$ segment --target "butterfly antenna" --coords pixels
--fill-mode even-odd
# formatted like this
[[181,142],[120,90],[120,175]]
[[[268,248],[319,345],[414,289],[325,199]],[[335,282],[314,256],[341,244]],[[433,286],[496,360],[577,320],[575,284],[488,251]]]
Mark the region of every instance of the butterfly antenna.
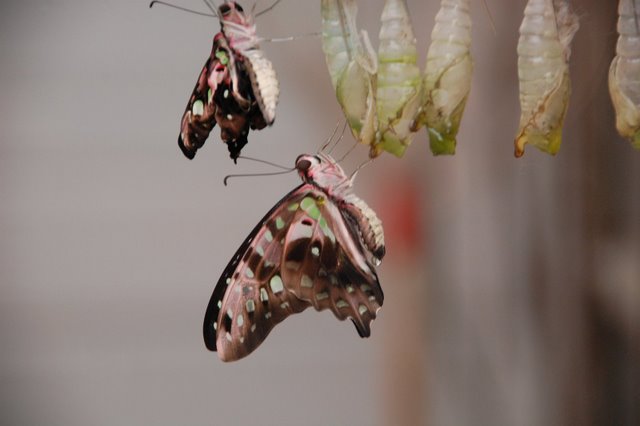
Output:
[[353,182],[358,172],[364,167],[370,163],[374,160],[373,158],[369,158],[369,159],[365,161],[357,167],[355,171],[351,174],[350,179],[349,177],[350,182]]
[[268,12],[276,6],[282,0],[276,0],[272,5],[266,8],[254,15],[256,18],[263,14],[264,14]]
[[336,141],[326,154],[329,154],[329,156],[334,149],[335,149],[338,144],[344,137],[345,131],[347,126],[347,122],[345,118],[345,120],[340,135],[337,139]]
[[319,32],[313,32],[311,33],[306,33],[287,37],[275,38],[260,38],[261,43],[262,42],[283,42],[292,41],[299,38],[310,37],[318,37],[323,33]]
[[203,0],[203,1],[205,4],[217,18],[220,19],[220,17],[218,13],[218,9],[215,4],[212,3],[207,0]]
[[180,10],[194,14],[210,17],[217,17],[217,15],[212,15],[207,13],[201,12],[183,7],[162,1],[158,0],[154,0],[149,3],[149,8],[152,8],[155,3],[159,4]]
[[358,144],[357,140],[352,146],[338,161],[339,163],[343,161],[348,155],[352,153],[355,148]]
[[291,171],[292,169],[293,168],[283,166],[266,160],[244,156],[240,156],[237,158],[258,162],[270,165],[284,170]]
[[322,146],[318,152],[323,152],[326,148],[332,141],[336,134],[339,127],[341,121],[339,120],[336,124],[332,133],[330,137],[326,140],[324,145]]
[[225,176],[223,180],[224,185],[227,186],[229,178],[246,177],[250,177],[269,176],[285,174],[289,173],[295,170],[295,168],[292,168],[286,171],[276,172],[266,173],[244,174],[233,174]]

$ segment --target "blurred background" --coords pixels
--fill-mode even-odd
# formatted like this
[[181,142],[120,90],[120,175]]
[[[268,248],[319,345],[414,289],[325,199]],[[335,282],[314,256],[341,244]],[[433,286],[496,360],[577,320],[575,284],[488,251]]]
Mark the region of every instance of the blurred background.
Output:
[[[424,129],[401,160],[384,155],[359,173],[355,191],[377,211],[386,227],[388,256],[378,270],[386,299],[369,339],[360,339],[351,324],[311,310],[283,321],[256,352],[244,360],[226,365],[204,347],[201,335],[203,315],[215,282],[233,253],[264,213],[300,180],[294,175],[236,180],[223,187],[224,175],[274,170],[243,160],[234,166],[216,128],[193,162],[185,159],[176,145],[180,118],[219,26],[216,20],[161,7],[149,9],[147,1],[3,0],[0,12],[0,423],[8,425],[254,425],[638,425],[640,419],[640,154],[616,134],[606,82],[615,44],[616,1],[573,0],[582,25],[575,39],[571,67],[574,87],[561,150],[555,159],[529,146],[523,159],[513,159],[513,141],[519,117],[516,46],[525,0],[487,0],[496,24],[495,34],[481,2],[473,2],[474,79],[455,157],[432,157]],[[281,94],[275,126],[252,134],[244,154],[291,165],[298,154],[317,151],[342,117],[329,81],[319,38],[308,37],[285,43],[267,43],[263,46],[279,75]],[[286,0],[258,20],[258,33],[265,37],[282,37],[320,30],[319,0]],[[438,1],[408,0],[423,67]],[[360,1],[359,22],[376,44],[382,0]],[[367,148],[359,147],[342,163],[349,172],[367,157]],[[182,6],[206,10],[198,0],[176,0]],[[352,146],[350,135],[335,150],[340,155]]]

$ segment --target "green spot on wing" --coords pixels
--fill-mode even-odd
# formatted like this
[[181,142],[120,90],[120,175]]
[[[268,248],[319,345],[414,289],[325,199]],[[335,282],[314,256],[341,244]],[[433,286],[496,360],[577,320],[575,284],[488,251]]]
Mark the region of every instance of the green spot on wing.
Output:
[[326,227],[328,226],[325,218],[321,216],[319,219],[318,223],[320,227],[324,230],[324,228],[328,228]]
[[221,50],[217,50],[215,55],[219,60],[222,65],[227,65],[229,61],[229,59],[225,51]]
[[193,105],[192,110],[193,115],[199,116],[203,115],[204,111],[204,103],[200,100],[196,100]]
[[208,98],[208,103],[211,103],[212,98],[213,94],[211,88],[209,88],[208,91],[207,100]]
[[318,207],[314,204],[311,208],[307,210],[307,212],[311,218],[312,217],[314,220],[318,220],[321,216],[320,209],[319,211]]
[[300,208],[305,211],[307,211],[313,206],[315,206],[315,201],[313,198],[309,197],[305,197],[300,204]]
[[324,217],[320,217],[320,218],[318,222],[321,229],[324,234],[330,239],[332,243],[335,243],[336,239],[334,234],[330,228],[329,228],[327,223]]
[[278,230],[282,229],[284,227],[285,223],[281,217],[277,217],[276,222],[276,226]]
[[320,210],[319,210],[317,205],[314,199],[310,197],[305,197],[300,204],[301,209],[303,209],[309,216],[315,220],[318,220],[321,216]]
[[295,211],[299,208],[299,204],[298,203],[294,203],[290,205],[289,204],[288,209],[290,211]]

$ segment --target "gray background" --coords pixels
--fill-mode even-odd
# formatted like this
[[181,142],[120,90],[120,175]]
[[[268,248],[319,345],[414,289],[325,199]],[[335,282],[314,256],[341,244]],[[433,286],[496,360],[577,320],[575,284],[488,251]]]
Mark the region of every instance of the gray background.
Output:
[[[394,424],[478,425],[633,424],[640,422],[640,267],[640,154],[615,135],[605,80],[615,41],[615,2],[574,1],[583,26],[576,38],[572,63],[574,90],[561,153],[554,159],[529,147],[523,159],[513,160],[512,141],[519,121],[515,43],[525,1],[488,0],[498,31],[494,34],[480,2],[473,2],[475,78],[455,158],[433,158],[423,130],[401,161],[385,155],[360,173],[355,190],[389,223],[399,220],[393,199],[399,192],[415,198],[422,244],[406,247],[389,231],[389,256],[378,270],[387,299],[368,341],[359,339],[351,324],[338,322],[328,313],[305,312],[282,323],[256,352],[241,362],[224,364],[202,344],[201,323],[214,283],[238,245],[267,210],[299,181],[294,175],[236,180],[224,188],[221,177],[230,173],[272,170],[249,162],[232,165],[217,129],[193,162],[183,158],[176,143],[181,114],[219,26],[215,20],[160,7],[149,10],[147,1],[3,1],[0,11],[0,419],[6,425],[268,424],[353,425]],[[277,71],[282,91],[274,127],[252,134],[244,153],[290,165],[299,153],[317,151],[341,117],[317,37],[263,46]],[[286,0],[258,21],[259,35],[277,37],[320,31],[319,2]],[[423,66],[437,2],[409,1]],[[359,21],[376,42],[381,0],[360,1]],[[361,146],[343,164],[350,171],[367,156]],[[186,0],[181,5],[205,10],[200,1]],[[337,150],[344,153],[353,143],[348,135]]]

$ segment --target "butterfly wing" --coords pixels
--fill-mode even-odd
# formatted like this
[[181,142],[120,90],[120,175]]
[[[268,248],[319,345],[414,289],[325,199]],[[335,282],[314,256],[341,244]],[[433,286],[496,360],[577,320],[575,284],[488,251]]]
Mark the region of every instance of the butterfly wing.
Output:
[[330,309],[340,320],[351,318],[362,338],[370,335],[370,324],[384,300],[374,268],[366,259],[362,245],[352,224],[340,214],[340,209],[323,192],[309,184],[303,184],[284,197],[260,222],[238,250],[218,281],[206,312],[203,331],[206,347],[217,352],[223,361],[237,360],[247,355],[261,344],[274,326],[290,315],[312,306],[318,310]]
[[229,68],[230,78],[220,84],[214,95],[214,102],[217,108],[215,118],[221,130],[221,139],[227,144],[231,158],[235,160],[239,156],[242,149],[248,141],[249,129],[259,130],[267,126],[255,98],[252,89],[251,82],[243,61],[238,61],[229,50]]
[[184,155],[189,159],[193,159],[198,149],[202,147],[216,123],[215,112],[216,114],[216,104],[212,102],[214,91],[209,86],[209,78],[211,73],[220,73],[224,72],[224,67],[214,55],[211,55],[206,62],[201,72],[183,115],[181,122],[181,132],[178,139],[178,143]]

